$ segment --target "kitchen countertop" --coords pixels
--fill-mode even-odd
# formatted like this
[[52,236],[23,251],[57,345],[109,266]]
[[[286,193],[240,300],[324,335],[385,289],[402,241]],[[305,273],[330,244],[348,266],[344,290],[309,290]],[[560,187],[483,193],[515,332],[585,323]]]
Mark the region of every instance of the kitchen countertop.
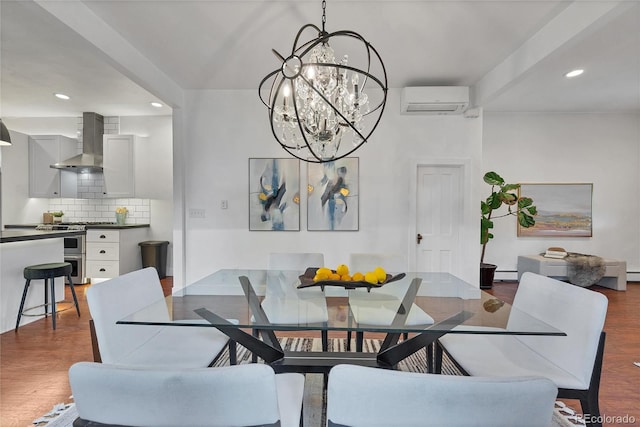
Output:
[[[142,228],[146,228],[150,227],[150,224],[126,224],[122,225],[113,223],[114,224],[89,224],[85,225],[86,230],[93,229],[121,229]],[[44,225],[42,224],[5,224],[4,227],[6,229],[35,229],[39,225]],[[51,225],[56,225],[55,223]]]
[[36,240],[56,238],[62,238],[66,237],[86,234],[86,231],[72,230],[73,231],[63,230],[47,231],[39,230],[35,230],[35,226],[34,229],[28,230],[9,230],[0,231],[0,243],[8,243],[15,242]]

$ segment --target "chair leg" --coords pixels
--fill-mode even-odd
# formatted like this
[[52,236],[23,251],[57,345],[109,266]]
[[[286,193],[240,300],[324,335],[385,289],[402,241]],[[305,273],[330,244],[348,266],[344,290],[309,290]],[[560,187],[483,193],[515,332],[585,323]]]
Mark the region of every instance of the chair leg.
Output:
[[426,355],[426,365],[427,373],[434,373],[434,356],[433,351],[434,347],[433,343],[432,343],[425,347]]
[[[587,396],[580,399],[581,406],[583,414],[589,414],[591,420],[600,420],[600,414],[598,400],[597,395],[594,400],[591,392],[589,392]],[[602,427],[602,423],[598,422],[590,422],[585,424],[588,427]]]
[[323,352],[327,352],[328,350],[328,331],[326,330],[322,330],[321,333],[322,346],[322,350]]
[[299,427],[304,427],[304,401],[303,401],[301,409],[300,417],[299,422]]
[[79,318],[80,316],[80,311],[75,289],[72,279],[71,275],[67,276],[67,277],[74,302],[78,316]]
[[[55,294],[55,278],[52,277],[48,279],[51,292],[51,305],[52,323],[52,327],[54,331],[56,328],[56,322],[57,312]],[[46,283],[45,286],[46,288]]]
[[49,285],[48,280],[50,279],[45,278],[44,281],[44,316],[48,318],[48,314],[49,294]]
[[18,313],[17,321],[16,322],[15,331],[17,331],[19,326],[23,311],[25,302],[30,284],[31,280],[27,278],[25,285]]
[[347,331],[347,338],[346,347],[346,351],[351,351],[351,345],[352,333],[351,331]]
[[[252,329],[252,336],[256,338],[259,338],[260,332],[258,329]],[[251,359],[252,363],[257,363],[257,355],[254,353],[252,353]]]
[[[602,367],[606,337],[606,333],[603,331],[601,333],[591,378],[589,388],[584,395],[579,398],[582,408],[583,414],[590,414],[592,420],[600,420],[599,399],[599,389],[601,377]],[[593,423],[587,423],[587,427],[602,427],[601,423]]]
[[439,342],[436,341],[433,345],[435,350],[433,366],[433,373],[437,374],[441,374],[442,368],[443,349],[442,348]]
[[363,332],[356,332],[356,352],[360,352],[360,354],[363,350],[363,346],[364,334]]
[[237,365],[237,346],[235,341],[231,340],[229,340],[228,347],[229,353],[229,357],[230,365]]

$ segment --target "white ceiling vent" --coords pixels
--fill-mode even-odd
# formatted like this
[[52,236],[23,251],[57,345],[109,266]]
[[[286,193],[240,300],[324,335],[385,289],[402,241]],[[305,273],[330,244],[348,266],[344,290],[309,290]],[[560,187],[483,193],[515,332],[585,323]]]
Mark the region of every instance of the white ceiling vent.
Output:
[[468,108],[469,102],[469,88],[465,86],[428,86],[424,87],[406,87],[402,89],[401,96],[401,114],[461,114]]

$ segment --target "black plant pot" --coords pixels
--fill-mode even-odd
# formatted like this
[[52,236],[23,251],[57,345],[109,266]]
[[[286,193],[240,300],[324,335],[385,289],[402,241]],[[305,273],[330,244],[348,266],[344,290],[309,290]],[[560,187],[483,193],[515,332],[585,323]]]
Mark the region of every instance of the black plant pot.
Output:
[[480,265],[480,289],[491,289],[493,284],[494,279],[494,275],[497,268],[494,264],[482,263]]

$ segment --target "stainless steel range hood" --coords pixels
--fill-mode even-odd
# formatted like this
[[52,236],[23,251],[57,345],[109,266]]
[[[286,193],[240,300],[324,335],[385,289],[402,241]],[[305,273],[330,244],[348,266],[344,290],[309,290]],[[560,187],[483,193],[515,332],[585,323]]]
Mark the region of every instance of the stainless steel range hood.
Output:
[[83,172],[103,172],[103,147],[104,119],[102,115],[86,111],[83,115],[83,153],[49,166],[53,168],[80,173]]

